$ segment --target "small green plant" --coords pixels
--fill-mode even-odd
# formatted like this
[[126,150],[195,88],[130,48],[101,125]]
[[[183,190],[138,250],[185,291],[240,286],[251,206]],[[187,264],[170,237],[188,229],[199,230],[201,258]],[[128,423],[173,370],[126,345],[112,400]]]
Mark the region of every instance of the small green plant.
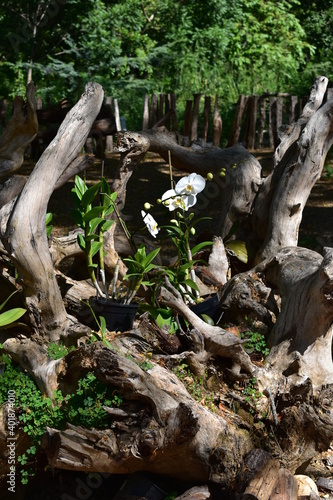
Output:
[[254,414],[255,411],[252,406],[255,405],[259,398],[262,397],[262,393],[257,389],[257,380],[254,376],[254,378],[250,378],[247,383],[247,386],[244,388],[243,393],[245,396],[245,400],[249,403],[250,407],[250,413]]
[[99,332],[95,332],[94,330],[90,331],[97,341],[102,341],[107,348],[112,349],[112,346],[106,337],[106,322],[104,317],[103,316],[99,316],[99,321],[97,318],[93,309],[88,301],[85,302],[89,308],[99,329]]
[[[147,254],[143,243],[136,249],[133,256],[125,259],[128,269],[119,288],[117,288],[118,272],[118,264],[115,270],[113,280],[110,286],[111,292],[109,297],[109,288],[106,283],[104,260],[103,237],[104,233],[109,230],[114,221],[106,218],[115,212],[127,238],[133,246],[130,234],[124,222],[119,215],[116,203],[116,193],[111,192],[106,180],[103,176],[101,181],[88,188],[85,181],[76,175],[74,187],[72,191],[73,198],[76,208],[72,213],[76,224],[83,230],[85,234],[78,234],[78,243],[81,249],[85,252],[90,278],[99,296],[108,299],[125,304],[129,304],[137,293],[140,286],[153,284],[146,279],[147,275],[155,266],[152,262],[160,250],[160,247]],[[96,271],[98,267],[102,286],[100,286]],[[122,293],[124,284],[126,284],[126,292]],[[98,263],[94,262],[98,255]]]
[[183,363],[173,369],[173,371],[179,380],[182,382],[189,393],[195,400],[212,411],[217,411],[214,403],[214,395],[205,387],[204,378],[193,375],[189,367],[186,363]]
[[147,360],[145,360],[138,366],[140,366],[142,370],[147,371],[153,368],[155,366],[152,363]]
[[241,333],[241,338],[248,340],[243,346],[245,350],[249,353],[255,352],[261,354],[265,358],[269,353],[269,349],[267,346],[266,340],[264,335],[257,332],[249,331]]
[[[12,309],[4,312],[0,314],[0,329],[4,328],[8,328],[9,325],[14,325],[17,320],[25,314],[26,310],[27,309],[21,308],[14,308]],[[2,310],[10,299],[17,291],[15,290],[0,306],[0,311]]]
[[54,402],[48,397],[43,396],[32,379],[18,367],[13,365],[9,356],[5,355],[5,367],[0,379],[0,405],[7,401],[9,390],[15,388],[15,399],[17,403],[17,413],[21,428],[29,436],[31,443],[27,450],[18,457],[18,462],[21,467],[21,480],[24,485],[34,472],[35,456],[39,448],[46,426],[61,429],[69,422],[89,428],[105,428],[108,424],[108,414],[103,407],[119,406],[123,398],[111,387],[104,384],[91,372],[87,373],[78,383],[78,387],[75,393],[64,397],[61,391],[54,391]]
[[55,360],[60,359],[65,356],[70,352],[76,348],[72,346],[68,348],[64,345],[51,342],[48,346],[47,349],[47,353],[49,357]]
[[[81,249],[85,252],[88,270],[91,280],[99,295],[103,297],[106,293],[103,241],[103,235],[112,225],[114,221],[105,219],[107,216],[112,214],[114,210],[114,203],[116,199],[116,193],[111,193],[107,182],[103,176],[101,181],[88,188],[86,181],[78,176],[75,176],[75,182],[72,191],[73,200],[76,207],[72,212],[74,220],[79,227],[83,229],[84,234],[78,233],[78,243]],[[101,290],[97,277],[96,270],[98,266],[104,292]],[[99,261],[98,265],[93,260],[97,253],[99,257]]]
[[53,214],[50,212],[46,214],[46,230],[47,238],[49,238],[53,229],[53,225],[51,225],[51,222],[53,218]]

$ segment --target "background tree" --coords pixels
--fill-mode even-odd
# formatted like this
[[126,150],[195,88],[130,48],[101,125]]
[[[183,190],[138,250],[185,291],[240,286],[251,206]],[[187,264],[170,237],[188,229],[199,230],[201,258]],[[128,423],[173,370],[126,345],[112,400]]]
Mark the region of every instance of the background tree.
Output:
[[310,87],[315,76],[322,73],[331,76],[332,0],[321,2],[274,1],[244,0],[209,0],[203,5],[200,1],[152,0],[107,1],[103,0],[33,0],[16,2],[0,0],[0,61],[3,78],[0,87],[0,96],[7,97],[18,92],[24,93],[26,81],[32,78],[39,88],[39,96],[56,101],[68,97],[75,103],[87,81],[96,81],[102,84],[107,94],[116,97],[127,119],[128,129],[137,130],[141,128],[142,98],[145,93],[174,92],[177,96],[179,109],[183,109],[186,99],[199,92],[209,95],[218,95],[224,107],[225,123],[228,109],[232,110],[239,93],[290,91],[301,93]]

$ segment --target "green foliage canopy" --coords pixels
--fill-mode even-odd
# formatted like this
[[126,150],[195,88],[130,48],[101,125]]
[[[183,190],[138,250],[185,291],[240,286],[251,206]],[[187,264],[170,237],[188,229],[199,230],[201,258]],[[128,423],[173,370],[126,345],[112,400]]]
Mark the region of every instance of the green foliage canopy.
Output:
[[301,3],[297,0],[236,0],[232,2],[225,0],[143,0],[13,0],[0,0],[0,61],[2,77],[0,84],[0,98],[24,92],[26,81],[32,78],[39,87],[41,96],[55,101],[67,97],[75,100],[82,93],[84,84],[91,79],[103,85],[107,94],[118,98],[122,107],[138,118],[140,114],[135,108],[134,102],[141,102],[144,93],[163,92],[174,92],[182,102],[197,92],[221,96],[225,103],[235,102],[239,93],[289,90],[296,85],[308,87],[312,83],[314,72],[330,75],[332,67],[333,0],[307,0]]

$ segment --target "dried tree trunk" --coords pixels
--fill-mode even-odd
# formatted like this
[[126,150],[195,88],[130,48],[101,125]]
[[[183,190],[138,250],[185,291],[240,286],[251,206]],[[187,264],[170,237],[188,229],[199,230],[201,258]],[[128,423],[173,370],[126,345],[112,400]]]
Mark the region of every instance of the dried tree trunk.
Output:
[[69,425],[67,429],[61,432],[55,429],[47,429],[44,441],[44,446],[51,466],[64,469],[120,473],[125,473],[143,470],[178,478],[199,481],[211,480],[227,484],[231,483],[240,462],[252,446],[249,436],[218,415],[210,412],[190,397],[183,385],[173,373],[156,364],[148,372],[144,371],[133,361],[97,343],[80,350],[80,368],[74,361],[74,357],[69,354],[66,358],[67,370],[62,374],[63,380],[76,379],[89,365],[99,379],[119,390],[125,401],[121,409],[107,408],[113,423],[112,428],[101,430],[89,430]]
[[[257,263],[284,247],[297,245],[299,227],[306,202],[314,184],[321,174],[326,155],[333,142],[332,123],[332,109],[333,103],[332,92],[327,91],[328,80],[324,77],[318,77],[311,93],[310,98],[299,120],[287,128],[276,151],[274,159],[274,171],[266,178],[262,180],[260,164],[243,148],[238,145],[223,150],[206,144],[192,143],[190,148],[182,136],[171,134],[164,128],[143,131],[139,134],[127,133],[120,137],[121,151],[150,151],[158,153],[167,161],[170,152],[173,166],[187,172],[196,172],[204,175],[208,172],[213,172],[220,191],[221,205],[218,235],[224,237],[228,234],[235,221],[241,222],[236,238],[245,240],[257,250],[256,261]],[[221,168],[225,169],[220,178]]]
[[265,363],[265,370],[261,375],[266,374],[262,384],[268,383],[274,392],[282,386],[288,390],[294,385],[310,382],[313,391],[319,390],[324,384],[333,384],[332,337],[333,311],[331,301],[333,289],[333,249],[326,248],[323,256],[310,250],[298,247],[290,247],[281,250],[274,257],[267,259],[247,273],[240,274],[231,279],[224,287],[221,301],[222,307],[230,311],[234,318],[246,314],[256,317],[271,327],[274,322],[269,341],[271,351]]
[[97,84],[88,84],[85,91],[77,105],[73,107],[66,117],[55,138],[47,148],[38,162],[15,203],[11,205],[10,215],[5,228],[4,219],[2,217],[2,238],[6,248],[18,271],[24,292],[31,321],[36,333],[50,340],[55,341],[61,337],[82,335],[82,327],[75,319],[67,315],[61,296],[55,276],[48,246],[45,228],[45,220],[48,201],[55,187],[62,176],[74,175],[67,169],[80,153],[90,129],[99,111],[103,98],[102,88]]
[[[170,153],[173,167],[189,172],[195,171],[205,176],[209,172],[214,173],[214,180],[218,187],[221,201],[219,234],[223,237],[227,235],[235,221],[246,219],[250,213],[261,182],[261,167],[258,161],[240,145],[225,149],[221,149],[212,145],[195,143],[190,147],[181,146],[182,137],[169,132],[162,126],[161,128],[138,133],[128,132],[119,135],[116,149],[124,155],[132,155],[138,158],[143,157],[147,151],[157,152],[168,162]],[[224,169],[220,177],[220,173],[222,168]],[[114,183],[114,189],[118,188]]]
[[322,104],[328,82],[327,78],[319,77],[311,93],[310,100],[298,122],[291,125],[288,129],[275,153],[275,166],[273,171],[263,182],[257,199],[255,203],[252,225],[257,235],[264,240],[255,259],[258,262],[272,255],[281,248],[288,246],[297,246],[299,228],[302,218],[303,210],[312,188],[320,176],[326,156],[333,142],[333,98],[329,99],[326,103]]

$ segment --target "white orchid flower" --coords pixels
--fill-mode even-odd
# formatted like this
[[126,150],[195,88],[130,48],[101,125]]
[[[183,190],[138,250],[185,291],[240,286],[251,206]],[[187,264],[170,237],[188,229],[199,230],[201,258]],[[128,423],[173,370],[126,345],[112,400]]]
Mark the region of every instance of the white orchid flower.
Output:
[[163,194],[162,199],[162,203],[169,208],[170,212],[179,208],[183,209],[186,211],[196,203],[196,195],[182,195],[178,193],[173,189],[170,189]]
[[204,178],[200,175],[192,172],[189,176],[184,177],[179,180],[175,187],[176,194],[179,194],[189,196],[194,196],[201,192],[205,187],[206,182]]
[[151,235],[155,238],[159,231],[158,224],[154,218],[153,219],[152,215],[148,214],[142,210],[141,213],[142,216],[147,228]]

